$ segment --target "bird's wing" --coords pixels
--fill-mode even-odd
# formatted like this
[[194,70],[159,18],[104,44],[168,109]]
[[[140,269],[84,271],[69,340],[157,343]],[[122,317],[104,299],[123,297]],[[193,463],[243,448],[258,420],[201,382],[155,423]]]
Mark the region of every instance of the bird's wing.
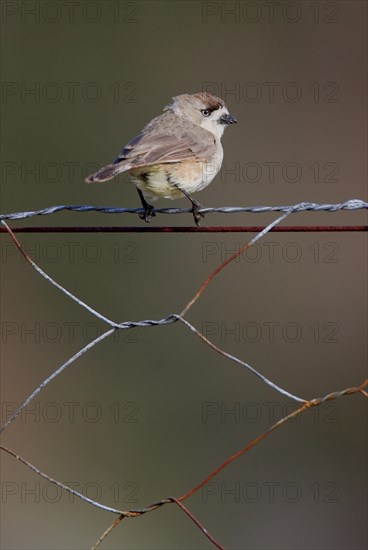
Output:
[[140,134],[133,139],[125,146],[114,163],[124,165],[125,170],[148,165],[166,163],[175,163],[187,161],[200,162],[207,161],[211,158],[211,154],[215,143],[215,138],[210,132],[188,121],[182,121],[172,113],[165,112],[161,115],[149,123]]

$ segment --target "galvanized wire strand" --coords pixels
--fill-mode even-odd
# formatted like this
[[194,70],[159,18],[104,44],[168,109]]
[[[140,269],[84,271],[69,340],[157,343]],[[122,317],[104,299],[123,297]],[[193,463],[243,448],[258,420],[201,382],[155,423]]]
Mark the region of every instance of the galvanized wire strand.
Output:
[[[298,409],[292,411],[278,420],[273,424],[264,432],[234,454],[229,457],[223,462],[205,479],[186,493],[178,498],[170,496],[150,504],[146,507],[138,509],[125,510],[121,510],[106,506],[88,497],[46,474],[34,465],[6,446],[0,444],[0,449],[12,456],[32,470],[38,475],[49,481],[69,493],[94,506],[102,509],[106,511],[118,514],[122,517],[136,517],[156,509],[166,504],[179,501],[183,501],[196,492],[206,483],[232,462],[244,454],[268,436],[288,420],[311,408],[320,406],[323,402],[334,400],[346,395],[352,395],[360,393],[367,397],[367,393],[365,389],[368,383],[367,379],[358,387],[351,387],[328,394],[323,397],[304,402]],[[106,532],[110,532],[109,528]]]
[[12,456],[25,465],[30,469],[43,478],[59,487],[60,489],[64,490],[73,495],[94,506],[102,509],[108,512],[116,513],[120,514],[124,513],[123,511],[104,505],[88,497],[46,474],[38,468],[4,445],[0,445],[0,448],[7,453]]
[[[202,208],[198,211],[204,214],[215,213],[223,213],[227,214],[238,213],[255,213],[278,212],[285,212],[291,210],[292,212],[313,211],[318,212],[322,211],[333,212],[340,210],[353,210],[368,209],[368,202],[358,199],[351,199],[343,203],[333,204],[321,204],[309,202],[303,202],[293,205],[269,206],[248,206],[244,207],[234,206],[212,207]],[[54,214],[62,211],[85,212],[98,212],[108,214],[139,214],[145,211],[141,208],[122,208],[107,206],[77,205],[61,205],[59,206],[52,206],[37,210],[20,212],[16,212],[0,215],[0,220],[16,220],[30,218],[37,216]],[[180,214],[191,213],[191,209],[187,208],[155,208],[155,212],[163,214]]]
[[[177,319],[173,319],[171,315],[161,320],[146,320],[134,322],[135,321],[127,321],[120,323],[116,323],[103,315],[84,302],[57,282],[43,270],[31,259],[29,255],[24,253],[20,244],[14,236],[13,237],[19,249],[23,255],[36,271],[51,284],[57,288],[63,293],[74,301],[83,308],[102,321],[114,328],[121,329],[126,329],[136,327],[144,327],[167,324],[174,322]],[[2,225],[6,226],[7,232],[12,232],[4,220],[1,220]]]
[[[217,347],[190,323],[184,319],[184,316],[197,299],[205,287],[202,286],[200,290],[186,306],[180,315],[173,313],[161,319],[156,320],[150,319],[138,321],[126,321],[118,323],[111,320],[94,309],[57,282],[36,264],[23,250],[21,245],[5,221],[4,216],[0,217],[1,223],[10,234],[22,254],[36,271],[51,284],[79,305],[97,318],[113,327],[89,343],[72,356],[47,378],[41,382],[0,429],[0,433],[13,422],[43,388],[66,369],[70,365],[90,349],[118,329],[128,329],[136,327],[149,327],[170,324],[180,320],[194,333],[198,336],[217,352],[240,365],[255,375],[264,383],[284,395],[298,402],[306,402],[306,400],[295,395],[282,388],[264,376],[252,366],[247,363]],[[272,211],[284,211],[282,215],[271,223],[248,242],[249,246],[256,242],[293,212],[304,210],[311,207],[331,211],[346,209],[352,210],[368,207],[368,203],[357,200],[351,200],[337,205],[317,205],[313,203],[301,203],[297,205],[286,207],[272,207]],[[28,212],[26,216],[55,213],[55,209],[66,208],[64,207],[53,207],[42,211]],[[20,213],[8,215],[8,219],[19,219]],[[206,286],[211,279],[204,282]],[[226,266],[228,262],[225,262],[222,267]],[[270,208],[268,207],[254,207],[258,208]]]
[[180,321],[190,330],[213,349],[221,355],[231,360],[252,373],[264,383],[286,397],[290,398],[295,401],[306,404],[307,400],[306,400],[295,395],[282,388],[273,382],[263,375],[253,367],[247,363],[243,361],[237,357],[221,349],[213,343],[184,318],[179,316]]
[[[50,375],[42,381],[5,423],[0,431],[8,427],[38,394],[52,381],[68,367],[87,352],[116,331],[138,327],[148,327],[166,325],[180,321],[188,329],[197,336],[216,352],[246,369],[267,385],[281,394],[302,404],[300,408],[279,420],[266,431],[236,453],[229,457],[199,484],[179,498],[168,497],[152,503],[145,508],[125,511],[106,506],[84,495],[51,477],[10,449],[2,445],[1,449],[21,462],[37,474],[62,489],[96,507],[119,515],[118,519],[106,530],[96,543],[95,548],[124,517],[135,517],[157,509],[167,503],[176,503],[196,524],[215,546],[223,548],[208,532],[202,524],[181,502],[193,494],[228,465],[253,447],[289,419],[307,409],[338,398],[344,395],[350,395],[360,392],[367,398],[366,381],[360,386],[332,392],[323,397],[313,399],[309,401],[296,396],[272,382],[253,367],[235,356],[223,350],[210,341],[206,336],[183,317],[201,295],[212,279],[237,256],[237,253],[217,267],[209,276],[195,295],[180,314],[172,313],[161,319],[146,319],[139,321],[125,321],[118,323],[101,314],[58,283],[34,262],[24,250],[5,220],[13,220],[29,218],[40,215],[48,215],[65,210],[81,212],[92,211],[107,213],[130,213],[139,214],[143,209],[125,209],[109,207],[99,207],[79,205],[75,206],[57,206],[34,211],[0,215],[0,221],[15,243],[21,253],[39,275],[78,305],[109,326],[108,330],[87,344],[68,359]],[[357,199],[353,199],[340,204],[301,203],[291,206],[273,206],[202,208],[201,213],[210,213],[214,212],[229,213],[250,212],[254,213],[273,212],[282,212],[282,215],[258,232],[241,250],[245,249],[253,244],[274,228],[293,212],[312,211],[336,212],[343,210],[359,210],[368,208],[368,203]],[[191,209],[156,209],[157,212],[166,214],[189,213]]]
[[[90,313],[102,321],[108,324],[112,328],[85,346],[70,358],[51,375],[44,380],[26,399],[0,429],[0,433],[16,419],[22,411],[46,385],[60,374],[77,359],[100,341],[111,334],[116,329],[129,329],[135,327],[147,327],[175,323],[178,319],[183,320],[184,315],[197,299],[198,294],[190,301],[180,315],[174,314],[170,314],[164,318],[158,320],[126,321],[121,323],[117,323],[109,319],[81,300],[58,283],[36,264],[23,249],[21,245],[5,221],[1,219],[1,224],[5,227],[11,236],[19,250],[24,257],[37,272],[51,284]],[[213,349],[236,362],[254,374],[266,384],[270,386],[277,391],[299,402],[305,402],[302,398],[294,395],[273,383],[248,364],[221,350],[205,339],[205,337],[191,325],[187,322],[187,327],[194,331],[197,335],[201,335]],[[290,209],[272,222],[261,232],[252,239],[249,244],[253,244],[275,226],[292,213],[292,209]]]
[[43,388],[47,385],[60,374],[70,365],[77,359],[86,353],[91,348],[114,332],[115,329],[110,329],[96,338],[90,342],[71,357],[58,368],[49,376],[40,383],[36,388],[7,420],[4,424],[0,429],[1,434],[19,415],[28,405],[40,392]]

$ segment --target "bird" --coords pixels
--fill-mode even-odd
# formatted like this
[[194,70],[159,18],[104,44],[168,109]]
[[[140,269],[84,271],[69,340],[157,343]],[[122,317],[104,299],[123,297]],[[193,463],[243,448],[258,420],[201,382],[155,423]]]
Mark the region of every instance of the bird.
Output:
[[196,225],[200,225],[200,219],[205,216],[200,210],[203,206],[190,194],[200,191],[210,184],[220,169],[223,161],[223,151],[221,140],[225,128],[229,125],[237,123],[237,119],[229,113],[225,103],[222,99],[206,92],[183,94],[173,97],[171,103],[164,108],[162,113],[150,121],[137,136],[127,143],[113,163],[106,165],[85,179],[86,183],[107,181],[126,171],[137,188],[144,211],[139,214],[142,219],[149,223],[155,215],[155,210],[148,200],[156,200],[160,197],[167,199],[187,197],[191,204],[191,211]]

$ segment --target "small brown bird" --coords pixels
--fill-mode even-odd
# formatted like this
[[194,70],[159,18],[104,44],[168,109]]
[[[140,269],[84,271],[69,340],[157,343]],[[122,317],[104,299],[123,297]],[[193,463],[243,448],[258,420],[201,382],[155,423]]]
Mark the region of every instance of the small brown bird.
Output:
[[140,217],[148,223],[155,214],[154,208],[147,200],[161,198],[173,199],[185,196],[190,200],[195,223],[199,225],[200,218],[205,216],[198,210],[202,207],[190,194],[201,190],[209,185],[220,169],[223,159],[223,151],[220,139],[226,126],[238,122],[229,112],[223,100],[207,93],[203,92],[194,94],[185,94],[174,97],[172,103],[164,108],[164,112],[146,125],[141,132],[125,146],[115,161],[87,177],[86,182],[103,182],[111,179],[122,172],[127,171],[136,185],[144,210]]

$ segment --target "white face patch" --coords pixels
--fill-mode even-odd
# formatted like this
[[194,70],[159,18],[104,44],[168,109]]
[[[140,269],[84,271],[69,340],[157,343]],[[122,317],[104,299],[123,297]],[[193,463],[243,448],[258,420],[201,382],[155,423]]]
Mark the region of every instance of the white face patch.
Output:
[[223,134],[226,124],[222,124],[219,120],[224,114],[229,114],[226,107],[221,107],[211,112],[211,114],[207,117],[203,117],[200,125],[207,130],[214,134],[216,137],[221,138]]

